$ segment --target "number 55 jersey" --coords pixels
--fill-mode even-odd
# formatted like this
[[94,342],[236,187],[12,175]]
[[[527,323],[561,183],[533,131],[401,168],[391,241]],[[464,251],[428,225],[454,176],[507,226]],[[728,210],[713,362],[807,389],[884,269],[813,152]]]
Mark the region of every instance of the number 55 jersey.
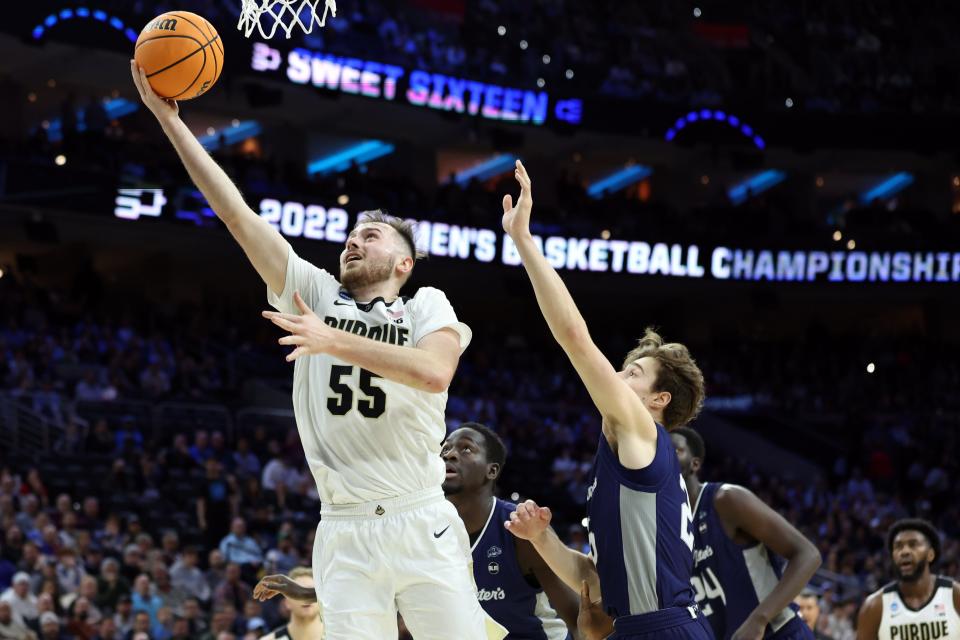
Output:
[[[430,393],[385,379],[326,353],[297,358],[294,365],[293,402],[296,421],[306,458],[317,485],[321,502],[327,505],[362,503],[410,494],[434,487],[439,490],[444,478],[444,465],[439,451],[446,432],[444,413],[448,392]],[[376,341],[404,347],[415,347],[423,337],[447,327],[458,335],[461,354],[472,338],[471,330],[459,320],[442,291],[422,286],[413,298],[398,298],[390,303],[379,297],[366,303],[355,301],[332,275],[302,259],[289,248],[284,289],[280,296],[268,289],[268,302],[280,312],[300,315],[293,294],[298,291],[308,307],[327,325]]]
[[[746,547],[736,544],[727,534],[714,505],[714,499],[722,483],[704,483],[694,509],[694,566],[691,580],[696,596],[696,600],[711,626],[717,640],[728,640],[776,586],[781,578],[784,561],[760,543]],[[792,603],[770,622],[764,634],[765,639],[813,639],[812,633],[798,614]]]

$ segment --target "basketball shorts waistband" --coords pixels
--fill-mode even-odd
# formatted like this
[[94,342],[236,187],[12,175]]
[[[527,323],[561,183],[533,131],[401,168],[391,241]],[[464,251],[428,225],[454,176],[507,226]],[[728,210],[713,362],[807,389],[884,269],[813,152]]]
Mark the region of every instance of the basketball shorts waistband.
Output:
[[693,622],[698,618],[700,611],[698,605],[694,604],[687,607],[672,607],[644,614],[617,617],[614,621],[615,632],[622,635],[651,633]]
[[429,504],[443,502],[445,498],[441,487],[437,486],[400,496],[362,503],[344,504],[322,504],[320,512],[322,520],[368,520],[382,518],[413,510]]

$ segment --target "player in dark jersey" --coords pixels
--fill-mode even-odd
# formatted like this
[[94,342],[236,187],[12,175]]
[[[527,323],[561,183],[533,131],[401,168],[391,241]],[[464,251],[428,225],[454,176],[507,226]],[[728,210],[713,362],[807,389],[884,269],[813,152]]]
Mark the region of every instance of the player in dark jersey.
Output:
[[869,596],[861,607],[857,627],[857,640],[960,640],[960,584],[947,577],[934,574],[931,570],[940,553],[940,540],[937,531],[929,522],[918,519],[904,519],[893,524],[887,535],[887,546],[897,579]]
[[[506,526],[519,537],[529,539],[558,576],[574,589],[586,582],[592,597],[600,596],[606,613],[614,619],[615,638],[654,639],[712,638],[709,626],[698,610],[690,582],[693,563],[693,538],[692,513],[676,455],[666,429],[684,425],[696,416],[704,398],[702,374],[683,344],[664,344],[660,336],[649,330],[636,348],[628,354],[619,373],[593,342],[584,320],[560,277],[544,256],[529,228],[532,205],[531,182],[523,165],[518,161],[515,174],[522,190],[515,207],[511,195],[504,196],[502,226],[513,241],[534,288],[537,301],[553,335],[572,362],[602,418],[602,434],[587,495],[588,527],[593,559],[568,548],[548,529],[549,511],[528,500],[519,506]],[[635,311],[637,298],[626,295],[624,300],[615,302],[627,314]]]
[[[711,625],[717,640],[813,640],[813,634],[800,617],[793,600],[805,587],[822,562],[817,548],[782,517],[747,489],[736,485],[717,483],[701,483],[698,474],[705,458],[705,447],[702,437],[693,429],[682,427],[672,430],[671,435],[693,508],[694,528],[694,567],[692,579],[697,601]],[[784,571],[784,559],[789,563]]]
[[441,454],[446,466],[446,478],[442,486],[447,499],[456,506],[469,534],[474,564],[473,568],[480,604],[489,616],[508,630],[507,640],[564,640],[572,637],[567,629],[576,630],[578,607],[578,596],[554,574],[528,541],[515,538],[501,525],[516,508],[515,504],[494,497],[494,489],[506,459],[505,446],[497,434],[484,425],[469,422],[462,424],[446,438]]
[[[283,576],[267,576],[256,585],[254,597],[262,602],[279,594],[285,595],[284,604],[291,614],[288,624],[276,628],[260,640],[311,640],[323,637],[324,629],[315,593],[312,569],[305,567],[297,567],[292,570],[289,577]],[[294,599],[290,596],[300,594],[304,592],[311,594],[312,598]],[[290,583],[298,588],[295,593]]]

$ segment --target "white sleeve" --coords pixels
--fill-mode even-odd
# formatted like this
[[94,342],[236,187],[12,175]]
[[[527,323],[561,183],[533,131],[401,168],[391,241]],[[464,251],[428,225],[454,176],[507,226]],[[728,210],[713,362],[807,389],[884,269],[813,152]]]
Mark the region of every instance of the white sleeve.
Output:
[[294,301],[294,293],[298,291],[310,310],[321,310],[334,300],[339,291],[339,283],[330,273],[313,265],[299,257],[291,247],[289,247],[287,260],[285,281],[283,292],[278,295],[267,286],[267,295],[268,303],[280,312],[294,314],[299,314],[299,310]]
[[413,345],[416,346],[423,337],[444,328],[450,328],[458,333],[461,353],[466,349],[472,338],[472,331],[468,326],[458,320],[452,306],[442,291],[431,287],[421,287],[411,301],[416,319],[413,335]]

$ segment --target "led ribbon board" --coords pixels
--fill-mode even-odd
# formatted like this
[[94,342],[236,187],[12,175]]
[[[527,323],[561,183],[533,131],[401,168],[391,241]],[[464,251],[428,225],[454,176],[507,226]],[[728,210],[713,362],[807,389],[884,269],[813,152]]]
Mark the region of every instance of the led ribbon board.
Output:
[[578,125],[582,118],[582,101],[578,99],[552,99],[546,91],[516,88],[457,77],[421,69],[410,70],[393,64],[297,48],[286,52],[261,42],[254,42],[252,46],[251,69],[259,73],[279,75],[292,83],[347,94],[445,112],[463,114],[484,119],[537,126],[550,122]]
[[[565,236],[535,236],[534,240],[552,266],[559,270],[731,281],[845,283],[960,283],[960,252],[920,251],[785,250],[773,248],[748,248]],[[520,266],[521,260],[514,243],[499,230],[428,221],[418,221],[418,247],[433,256],[465,261]],[[286,237],[342,244],[356,215],[341,208],[273,198],[259,200],[259,215]],[[119,189],[114,216],[130,220],[163,216],[167,201],[161,189]],[[191,217],[179,210],[174,217],[185,219]]]

